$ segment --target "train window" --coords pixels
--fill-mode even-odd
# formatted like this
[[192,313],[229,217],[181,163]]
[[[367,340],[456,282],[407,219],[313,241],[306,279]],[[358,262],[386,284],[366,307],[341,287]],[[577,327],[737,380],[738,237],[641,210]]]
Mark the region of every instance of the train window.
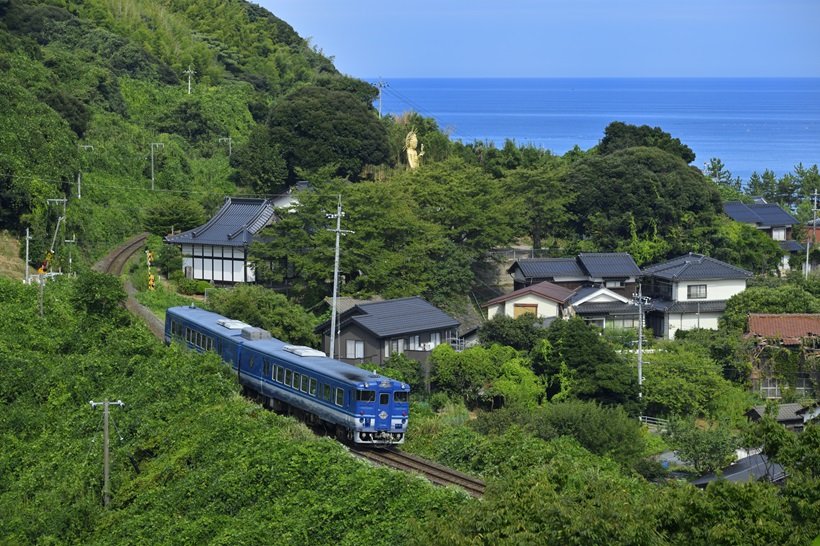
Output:
[[267,378],[270,376],[271,372],[271,366],[270,362],[266,359],[264,359],[263,362],[263,377]]
[[185,330],[185,337],[186,341],[190,342],[191,340],[191,332],[190,328],[186,327]]
[[217,352],[220,354],[222,354],[222,340],[218,338],[217,339]]
[[293,388],[299,390],[300,378],[301,377],[299,373],[294,372],[293,375],[293,381],[292,386]]
[[375,402],[375,391],[369,390],[356,390],[356,400],[364,402]]
[[408,397],[409,393],[405,391],[397,391],[395,392],[394,393],[394,402],[403,403],[407,403],[408,401]]
[[302,375],[301,378],[301,391],[307,393],[308,391],[309,377]]
[[283,367],[277,365],[276,370],[276,381],[280,383],[284,382],[285,371]]
[[344,392],[342,388],[337,387],[335,391],[335,404],[339,406],[343,406],[344,404]]
[[329,385],[324,385],[323,388],[323,394],[322,398],[325,400],[330,401],[331,399],[331,386]]
[[379,404],[381,405],[385,405],[389,404],[389,393],[381,393],[380,395],[380,399]]
[[292,371],[290,370],[286,370],[285,373],[285,385],[291,386],[293,377],[292,376]]
[[197,347],[201,347],[201,333],[199,332],[195,332],[195,343],[194,343]]
[[317,383],[316,379],[312,378],[310,378],[309,389],[309,394],[313,396],[316,396],[317,392]]
[[209,351],[212,349],[212,340],[211,338],[206,336],[205,341],[205,348],[208,352]]

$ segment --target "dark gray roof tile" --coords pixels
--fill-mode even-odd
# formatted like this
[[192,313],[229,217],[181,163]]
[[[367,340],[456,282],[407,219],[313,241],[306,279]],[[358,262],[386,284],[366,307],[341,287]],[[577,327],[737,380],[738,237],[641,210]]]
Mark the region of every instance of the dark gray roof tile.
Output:
[[748,278],[752,276],[751,272],[712,258],[700,254],[690,253],[663,263],[650,266],[643,270],[644,276],[651,276],[672,281],[693,280],[706,280],[739,279]]
[[250,243],[257,232],[276,219],[273,207],[269,201],[264,199],[240,198],[232,198],[228,197],[222,207],[206,224],[185,232],[165,237],[166,242],[176,244],[195,244],[233,246],[244,246]]

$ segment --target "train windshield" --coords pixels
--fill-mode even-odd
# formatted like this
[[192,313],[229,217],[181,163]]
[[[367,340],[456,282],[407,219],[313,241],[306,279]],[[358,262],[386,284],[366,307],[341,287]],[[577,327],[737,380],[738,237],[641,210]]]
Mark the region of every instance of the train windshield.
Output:
[[407,403],[408,401],[409,393],[405,391],[395,391],[394,394],[394,402],[401,403]]
[[376,394],[375,391],[367,390],[357,390],[356,399],[357,401],[366,402],[374,402],[376,398]]

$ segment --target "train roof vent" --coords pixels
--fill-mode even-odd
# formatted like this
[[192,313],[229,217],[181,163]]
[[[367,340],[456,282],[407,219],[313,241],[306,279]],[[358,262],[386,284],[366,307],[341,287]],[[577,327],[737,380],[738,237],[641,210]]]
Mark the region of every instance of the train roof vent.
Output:
[[282,349],[286,351],[301,357],[305,357],[309,356],[314,357],[326,357],[326,354],[324,352],[314,349],[310,347],[298,345],[285,345]]
[[233,330],[241,330],[244,328],[249,327],[249,325],[243,322],[238,320],[228,319],[220,319],[216,321],[218,325],[220,325],[228,329]]
[[261,328],[255,327],[247,326],[242,329],[241,337],[245,339],[252,340],[265,340],[273,338],[270,332]]

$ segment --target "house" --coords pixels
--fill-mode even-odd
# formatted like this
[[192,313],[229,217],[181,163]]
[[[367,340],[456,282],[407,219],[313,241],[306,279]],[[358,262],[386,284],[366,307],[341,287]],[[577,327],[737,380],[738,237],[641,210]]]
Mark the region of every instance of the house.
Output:
[[628,296],[634,291],[640,271],[633,258],[627,253],[582,253],[573,258],[518,259],[507,271],[513,278],[515,290],[545,281],[573,290],[584,286],[598,286],[608,288],[613,291]]
[[745,290],[747,281],[752,276],[751,272],[700,254],[690,253],[663,263],[647,267],[643,271],[644,280],[642,293],[652,299],[646,317],[646,325],[653,330],[655,336],[673,340],[676,330],[688,330],[696,328],[717,329],[719,318],[725,309],[726,301],[732,296]]
[[602,328],[638,328],[640,311],[639,307],[626,297],[609,289],[601,287],[584,287],[576,290],[569,300],[570,308],[570,313],[579,316],[589,323]]
[[248,249],[255,236],[262,228],[278,220],[272,205],[267,199],[237,198],[228,197],[219,211],[204,225],[181,233],[165,236],[165,243],[181,246],[184,270],[187,278],[229,283],[255,282],[254,268],[248,261]]
[[741,483],[764,480],[773,483],[783,483],[786,478],[785,470],[781,465],[769,461],[763,453],[757,453],[736,461],[718,472],[710,472],[690,482],[696,487],[705,488],[709,483],[720,480],[724,480],[735,483]]
[[820,314],[753,314],[749,315],[746,337],[756,341],[756,352],[759,356],[754,363],[751,377],[754,390],[766,399],[780,399],[785,388],[792,388],[797,396],[811,396],[814,391],[812,383],[820,385],[820,372],[810,372],[801,366],[787,374],[777,372],[766,357],[766,348],[772,346],[802,353],[799,357],[799,364],[803,363],[807,356],[816,354],[820,347]]
[[[354,364],[372,363],[382,365],[391,355],[402,354],[421,363],[426,362],[432,349],[457,337],[458,321],[420,297],[410,297],[397,299],[355,304],[337,315],[337,333],[333,357]],[[329,354],[331,321],[326,321],[314,330],[322,336],[322,349]]]
[[778,205],[768,203],[762,198],[755,198],[755,203],[748,204],[738,201],[729,201],[724,204],[724,212],[731,218],[736,221],[749,224],[764,232],[779,243],[784,252],[780,267],[783,272],[790,270],[789,259],[791,255],[805,252],[805,246],[797,241],[793,240],[792,233],[793,226],[798,224],[798,220]]
[[515,318],[527,313],[532,314],[540,318],[547,318],[564,317],[568,302],[574,291],[547,281],[543,281],[536,284],[522,287],[510,293],[495,298],[483,304],[482,308],[486,309],[488,319],[492,319],[497,315],[504,315]]
[[[804,413],[797,413],[805,409],[800,403],[787,403],[777,405],[777,412],[775,416],[776,421],[788,429],[797,432],[801,431],[804,426]],[[759,405],[748,410],[745,415],[752,421],[758,421],[762,419],[766,412],[766,405]]]

